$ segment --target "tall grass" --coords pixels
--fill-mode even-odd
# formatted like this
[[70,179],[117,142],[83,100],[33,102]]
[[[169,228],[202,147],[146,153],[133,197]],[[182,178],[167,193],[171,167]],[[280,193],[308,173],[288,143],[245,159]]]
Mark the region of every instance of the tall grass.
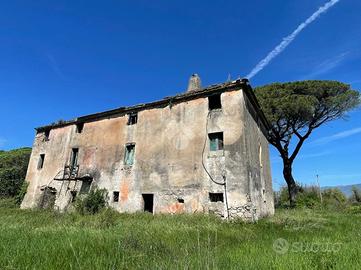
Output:
[[[211,216],[201,215],[153,215],[141,213],[132,215],[119,213],[106,209],[95,215],[63,214],[47,211],[22,210],[9,207],[11,202],[0,202],[0,269],[361,269],[361,261],[359,257],[361,253],[361,215],[347,213],[304,210],[279,210],[274,217],[251,224],[236,221],[228,223]],[[283,238],[289,245],[289,251],[280,253],[275,240]],[[338,244],[339,250],[322,250],[322,244]],[[312,245],[317,246],[319,251],[306,250],[305,248]],[[296,242],[305,249],[291,250]]]

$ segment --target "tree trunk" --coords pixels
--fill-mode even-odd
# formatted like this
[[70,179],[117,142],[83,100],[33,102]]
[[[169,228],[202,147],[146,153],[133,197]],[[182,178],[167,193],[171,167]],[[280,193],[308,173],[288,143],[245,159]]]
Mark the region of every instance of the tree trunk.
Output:
[[296,197],[298,192],[298,188],[292,174],[292,162],[288,159],[284,159],[283,161],[284,169],[283,167],[283,172],[284,178],[286,182],[287,183],[289,196],[290,204],[291,207],[295,207],[296,205]]

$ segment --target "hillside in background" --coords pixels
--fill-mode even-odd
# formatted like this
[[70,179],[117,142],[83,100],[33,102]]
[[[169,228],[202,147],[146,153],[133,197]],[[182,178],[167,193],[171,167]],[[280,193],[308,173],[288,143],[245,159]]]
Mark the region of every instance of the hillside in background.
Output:
[[348,197],[350,197],[352,194],[352,188],[354,187],[358,187],[356,188],[361,189],[361,184],[356,184],[354,185],[347,185],[331,186],[326,186],[321,188],[322,190],[331,189],[337,188],[338,189],[342,192]]
[[31,152],[31,148],[20,148],[15,150],[5,151],[0,151],[0,197],[14,197],[19,193],[25,179]]

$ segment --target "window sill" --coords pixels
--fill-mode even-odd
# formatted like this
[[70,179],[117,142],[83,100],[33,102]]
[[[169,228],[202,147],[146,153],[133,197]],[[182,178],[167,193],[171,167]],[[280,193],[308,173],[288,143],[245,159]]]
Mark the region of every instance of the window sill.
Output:
[[211,151],[209,154],[208,152],[208,158],[211,158],[224,157],[225,153],[224,155],[224,150],[219,150],[215,151]]
[[214,113],[222,112],[222,108],[217,108],[219,109],[210,109],[209,112],[211,113],[215,112]]

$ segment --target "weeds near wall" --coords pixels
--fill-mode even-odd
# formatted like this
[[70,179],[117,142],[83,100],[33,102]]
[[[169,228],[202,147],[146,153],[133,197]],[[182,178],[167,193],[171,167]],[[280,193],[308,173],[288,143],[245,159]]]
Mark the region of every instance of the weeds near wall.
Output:
[[83,215],[90,214],[95,214],[99,212],[107,206],[108,196],[108,191],[105,189],[94,189],[96,190],[92,190],[87,194],[83,196],[79,197],[78,197],[75,203],[75,208],[77,212]]

